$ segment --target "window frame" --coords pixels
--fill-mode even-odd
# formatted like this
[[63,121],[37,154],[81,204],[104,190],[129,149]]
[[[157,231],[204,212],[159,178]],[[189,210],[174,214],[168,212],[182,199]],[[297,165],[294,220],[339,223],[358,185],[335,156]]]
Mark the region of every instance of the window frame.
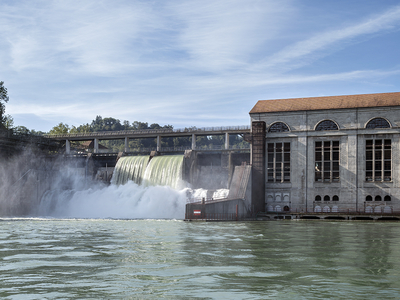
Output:
[[392,139],[378,138],[374,138],[370,139],[365,139],[365,182],[392,182],[393,178],[392,174],[393,162]]
[[340,182],[340,140],[316,140],[314,143],[314,181],[320,183],[333,183]]
[[267,170],[267,174],[266,183],[287,183],[291,182],[291,142],[271,142],[267,144],[266,150],[267,154],[267,160],[266,164]]

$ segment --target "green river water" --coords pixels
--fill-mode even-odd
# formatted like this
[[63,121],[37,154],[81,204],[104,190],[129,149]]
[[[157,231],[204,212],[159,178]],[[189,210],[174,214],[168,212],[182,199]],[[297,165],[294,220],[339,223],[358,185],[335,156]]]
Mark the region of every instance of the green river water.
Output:
[[177,220],[57,219],[0,219],[0,299],[7,299],[400,299],[400,223],[351,221],[347,222],[305,221],[238,222],[224,223],[186,222]]

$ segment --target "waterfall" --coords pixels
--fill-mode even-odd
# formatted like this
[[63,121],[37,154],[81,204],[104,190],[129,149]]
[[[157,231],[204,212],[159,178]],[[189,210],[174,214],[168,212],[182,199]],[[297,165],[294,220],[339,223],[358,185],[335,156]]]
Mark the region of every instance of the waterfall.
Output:
[[183,155],[167,155],[165,156],[155,156],[148,163],[149,157],[146,156],[121,157],[118,161],[113,174],[112,183],[119,185],[127,183],[130,180],[140,185],[147,186],[169,186],[175,189],[179,189],[185,186],[182,179]]
[[142,184],[145,169],[149,160],[149,156],[127,156],[125,157],[121,157],[118,161],[114,171],[112,179],[112,183],[118,185],[127,183],[129,179],[139,185]]

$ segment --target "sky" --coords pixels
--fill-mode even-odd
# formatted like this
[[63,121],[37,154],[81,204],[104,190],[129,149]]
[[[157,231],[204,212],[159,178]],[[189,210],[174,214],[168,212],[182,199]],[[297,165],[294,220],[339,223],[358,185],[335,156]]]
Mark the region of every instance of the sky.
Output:
[[0,79],[8,90],[10,100],[6,105],[6,113],[13,117],[15,126],[24,126],[31,130],[47,132],[61,122],[70,126],[77,126],[91,122],[98,115],[123,120],[173,125],[174,128],[249,125],[249,112],[258,100],[394,92],[400,92],[400,1],[352,0],[323,1],[319,0],[123,0],[0,0]]

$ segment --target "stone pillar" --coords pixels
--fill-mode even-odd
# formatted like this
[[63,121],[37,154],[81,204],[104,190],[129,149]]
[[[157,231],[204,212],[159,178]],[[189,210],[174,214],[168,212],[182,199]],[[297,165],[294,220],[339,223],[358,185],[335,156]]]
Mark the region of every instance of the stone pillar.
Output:
[[194,134],[192,134],[192,150],[196,150],[196,135]]
[[66,140],[66,154],[70,154],[70,141],[68,140]]
[[98,153],[99,151],[99,141],[96,137],[94,140],[94,153]]
[[157,151],[160,152],[161,150],[161,136],[157,136]]
[[125,137],[125,146],[124,150],[125,152],[129,152],[129,138],[127,137]]
[[252,210],[254,216],[259,212],[265,212],[265,166],[266,144],[266,123],[262,121],[253,121],[251,130],[252,134],[251,154],[252,174],[252,187],[251,196]]
[[229,133],[225,133],[225,149],[228,150],[229,148]]

